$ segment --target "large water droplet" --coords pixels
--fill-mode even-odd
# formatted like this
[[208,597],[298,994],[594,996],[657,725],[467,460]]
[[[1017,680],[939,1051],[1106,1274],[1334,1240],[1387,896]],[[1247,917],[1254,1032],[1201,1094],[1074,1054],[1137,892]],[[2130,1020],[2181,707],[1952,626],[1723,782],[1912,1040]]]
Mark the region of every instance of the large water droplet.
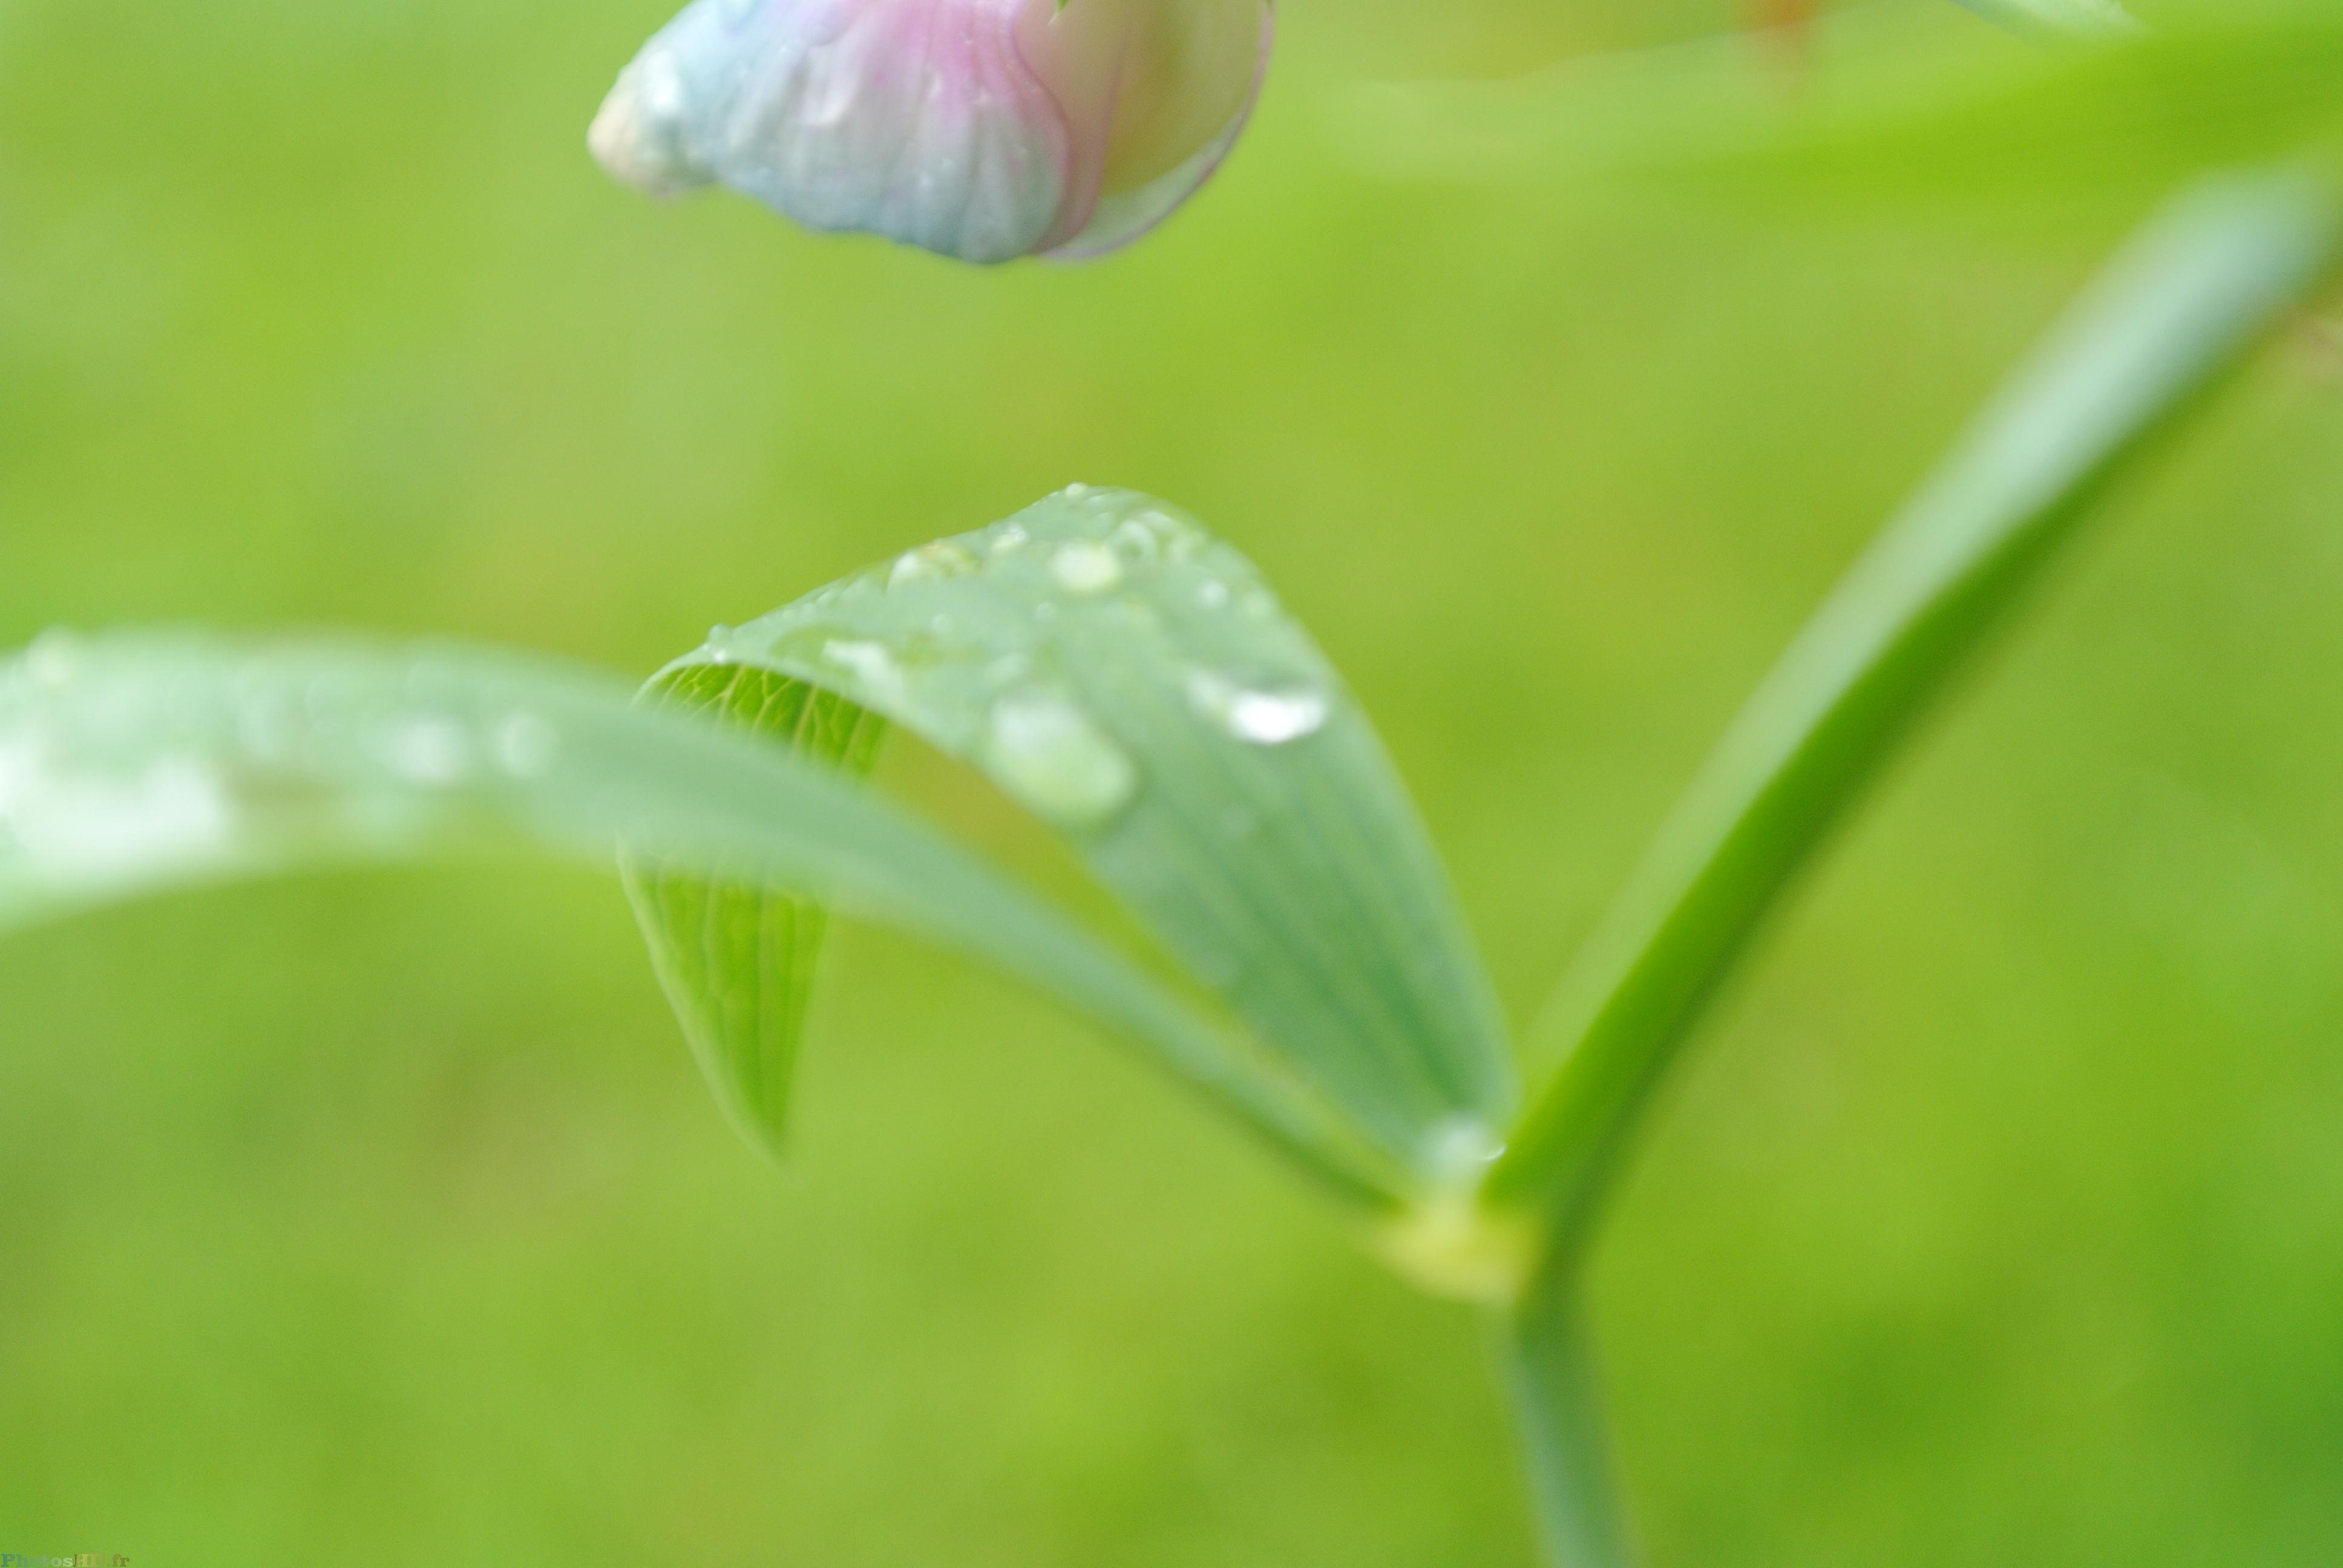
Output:
[[1192,670],[1184,685],[1191,708],[1202,718],[1235,739],[1255,745],[1277,746],[1307,737],[1322,729],[1331,716],[1332,701],[1322,688],[1303,685],[1272,686],[1249,684],[1214,671]]
[[983,759],[989,770],[1005,789],[1041,814],[1071,827],[1098,827],[1111,819],[1131,800],[1139,784],[1138,769],[1127,753],[1074,703],[1056,695],[1026,691],[994,704],[983,743]]
[[1051,558],[1051,577],[1068,592],[1079,595],[1091,595],[1107,591],[1122,582],[1123,564],[1108,546],[1092,540],[1074,540],[1061,546]]
[[14,816],[23,853],[37,867],[73,879],[135,879],[216,859],[227,849],[235,814],[217,774],[189,759],[162,760],[132,777],[77,776],[68,779],[36,774]]

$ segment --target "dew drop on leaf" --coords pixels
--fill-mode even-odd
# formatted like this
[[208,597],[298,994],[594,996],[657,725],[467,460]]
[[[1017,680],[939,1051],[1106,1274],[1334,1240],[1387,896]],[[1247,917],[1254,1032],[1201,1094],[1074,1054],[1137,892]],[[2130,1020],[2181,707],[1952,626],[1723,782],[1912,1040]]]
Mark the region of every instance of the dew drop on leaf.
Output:
[[550,719],[534,712],[521,711],[508,715],[497,725],[493,737],[493,748],[498,763],[508,774],[523,779],[539,777],[549,769],[559,749],[559,733]]
[[920,547],[898,557],[888,573],[887,585],[890,588],[918,581],[970,575],[978,564],[973,555],[956,543],[946,539]]
[[888,646],[873,640],[831,638],[823,644],[821,658],[855,675],[870,699],[881,706],[900,704],[906,693],[907,685],[903,670]]
[[1279,746],[1314,734],[1325,726],[1331,713],[1331,702],[1324,689],[1312,686],[1253,686],[1211,670],[1192,670],[1184,685],[1189,703],[1197,715],[1235,739],[1254,745]]
[[392,770],[409,782],[428,786],[447,786],[461,781],[471,767],[471,744],[463,728],[452,720],[436,716],[414,716],[393,722],[382,734],[383,756]]
[[1139,780],[1137,768],[1127,753],[1077,706],[1061,696],[1026,691],[1005,698],[991,708],[982,745],[986,767],[1006,789],[1036,811],[1070,827],[1099,827],[1111,819],[1133,798]]
[[1061,546],[1051,558],[1051,571],[1056,581],[1069,592],[1079,595],[1096,595],[1118,586],[1123,578],[1123,564],[1108,546],[1091,540],[1076,540]]

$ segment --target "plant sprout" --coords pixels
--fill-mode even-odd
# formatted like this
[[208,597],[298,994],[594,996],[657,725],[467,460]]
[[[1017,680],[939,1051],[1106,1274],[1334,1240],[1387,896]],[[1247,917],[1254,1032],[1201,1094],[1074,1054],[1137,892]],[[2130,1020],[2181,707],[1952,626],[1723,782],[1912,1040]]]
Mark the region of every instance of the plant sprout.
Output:
[[[1569,1568],[1614,1568],[1633,1559],[1608,1462],[1578,1282],[1604,1200],[1704,1013],[1835,829],[2071,536],[2343,262],[2332,94],[2295,93],[2271,63],[2297,45],[2343,45],[2333,20],[2280,5],[2201,35],[2090,25],[2122,15],[2099,0],[2015,0],[1988,9],[2095,30],[2089,51],[2006,65],[2016,113],[2048,101],[2243,102],[2247,83],[2272,81],[2249,125],[2203,124],[2201,147],[2265,155],[2241,173],[2159,137],[2136,162],[2177,186],[1924,480],[1757,689],[1544,1012],[1519,1037],[1504,1017],[1437,854],[1360,703],[1249,561],[1175,506],[1128,490],[1075,486],[991,527],[911,549],[739,628],[720,628],[634,694],[590,670],[461,646],[51,634],[0,668],[0,924],[21,925],[177,883],[443,854],[508,840],[622,869],[659,976],[718,1101],[750,1142],[781,1151],[808,997],[831,912],[887,923],[996,965],[1089,1019],[1248,1134],[1404,1280],[1484,1313],[1497,1342],[1550,1553]],[[1242,120],[1267,9],[1207,3],[1192,35],[1124,0],[958,6],[1002,35],[1098,22],[1117,62],[1203,61],[1212,81],[1130,173],[1117,118],[1052,119],[1072,90],[1051,75],[970,88],[961,150],[860,161],[882,117],[904,111],[867,76],[824,78],[911,35],[909,0],[828,7],[855,44],[760,97],[757,71],[800,69],[809,8],[700,0],[630,68],[596,134],[605,160],[659,186],[720,178],[820,226],[864,226],[979,260],[1081,244],[1122,196],[1177,201]],[[1958,73],[1916,112],[1889,113],[1858,84],[1770,142],[1626,133],[1578,166],[1862,191],[1882,167],[1956,181],[2008,155],[1967,138],[1987,78]],[[1060,835],[1135,918],[1155,950],[1131,955],[863,783],[890,727],[970,766]],[[1582,81],[1498,104],[1452,95],[1405,108],[1429,167],[1495,134],[1523,145],[1583,110]],[[947,224],[920,179],[932,168],[960,179]],[[1707,56],[1677,85],[1698,99],[1718,85]],[[836,117],[807,106],[839,83]]]

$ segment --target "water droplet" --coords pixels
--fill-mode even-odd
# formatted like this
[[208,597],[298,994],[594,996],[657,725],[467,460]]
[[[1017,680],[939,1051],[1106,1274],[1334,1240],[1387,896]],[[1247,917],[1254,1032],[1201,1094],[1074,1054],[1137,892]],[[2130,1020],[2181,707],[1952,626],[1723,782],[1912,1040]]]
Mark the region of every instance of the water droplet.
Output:
[[889,648],[876,640],[835,638],[825,641],[821,650],[822,658],[849,671],[861,683],[861,695],[881,707],[902,704],[908,690],[904,672]]
[[1162,543],[1146,519],[1151,514],[1143,514],[1137,518],[1130,518],[1118,525],[1110,536],[1110,544],[1131,565],[1150,568],[1161,558]]
[[472,746],[464,728],[450,719],[435,716],[414,716],[393,722],[382,735],[382,751],[392,770],[411,783],[442,788],[460,781],[470,769]]
[[1031,540],[1031,534],[1021,525],[1011,523],[999,528],[990,537],[990,548],[993,554],[1009,554],[1022,548]]
[[989,770],[1006,789],[1041,814],[1069,826],[1095,828],[1112,819],[1131,799],[1139,782],[1137,768],[1126,752],[1075,704],[1057,695],[1029,691],[1006,698],[992,707],[983,744],[983,759]]
[[1078,501],[1087,499],[1091,493],[1091,487],[1085,483],[1076,482],[1066,487],[1062,493],[1066,498]]
[[1068,591],[1081,596],[1101,593],[1119,585],[1123,578],[1123,565],[1111,549],[1097,541],[1077,540],[1061,545],[1051,558],[1051,568],[1052,578]]
[[518,778],[539,777],[550,768],[559,750],[559,731],[551,720],[535,712],[520,711],[508,715],[495,727],[493,747],[497,761],[505,771]]
[[1318,732],[1331,717],[1332,703],[1324,689],[1310,686],[1256,687],[1209,670],[1192,670],[1185,683],[1186,695],[1193,711],[1235,739],[1252,744],[1270,746],[1284,744]]
[[235,812],[216,772],[186,758],[163,759],[133,777],[77,776],[68,779],[36,771],[13,813],[23,853],[35,864],[75,879],[144,879],[166,867],[186,867],[218,857],[232,833]]
[[886,585],[891,589],[910,582],[969,575],[977,567],[976,559],[967,549],[953,541],[944,540],[920,547],[899,557],[890,570]]
[[1445,1118],[1428,1131],[1423,1161],[1426,1171],[1439,1185],[1461,1185],[1472,1181],[1503,1152],[1504,1143],[1495,1131],[1474,1117],[1461,1115]]
[[1218,609],[1226,607],[1231,598],[1231,591],[1227,584],[1217,578],[1208,578],[1197,587],[1196,598],[1199,605],[1207,609]]

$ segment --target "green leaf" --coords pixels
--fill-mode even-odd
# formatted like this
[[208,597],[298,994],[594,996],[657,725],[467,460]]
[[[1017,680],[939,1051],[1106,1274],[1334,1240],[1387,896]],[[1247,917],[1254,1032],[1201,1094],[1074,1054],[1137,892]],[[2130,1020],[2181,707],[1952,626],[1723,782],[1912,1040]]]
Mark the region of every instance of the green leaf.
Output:
[[797,890],[988,960],[1142,1047],[1153,1060],[1346,1199],[1381,1210],[1392,1188],[1380,1168],[1306,1098],[1120,956],[983,863],[869,793],[764,741],[685,716],[639,708],[608,682],[546,662],[454,648],[387,648],[352,642],[250,643],[186,637],[48,638],[0,668],[0,928],[195,880],[284,872],[316,864],[400,860],[518,842],[607,864],[620,836],[670,867]]
[[1240,554],[1165,505],[1132,492],[1075,487],[989,529],[926,546],[719,637],[669,671],[749,666],[834,690],[974,765],[1069,839],[1096,876],[1299,1077],[1346,1111],[1384,1151],[1428,1174],[1455,1175],[1510,1110],[1506,1031],[1439,862],[1373,731],[1330,665]]
[[2126,35],[2140,27],[2138,21],[2116,0],[1956,0],[1959,4],[1976,14],[2016,29],[2071,37],[2100,37]]
[[1819,22],[1805,58],[1793,65],[1740,35],[1574,60],[1511,81],[1389,85],[1355,90],[1333,106],[1340,143],[1371,170],[1392,176],[1483,183],[1527,182],[1644,196],[1661,191],[1723,204],[1940,217],[1948,212],[2073,228],[2130,220],[2187,179],[2216,169],[2266,163],[2343,139],[2343,12],[2326,4],[2218,7],[2086,45],[2046,49],[1968,25],[1944,7],[1858,6]]
[[[822,902],[753,879],[710,879],[649,855],[628,852],[620,865],[660,981],[714,1093],[745,1139],[777,1157],[783,1142],[795,1064],[829,916]],[[867,775],[885,734],[885,721],[845,699],[767,671],[709,666],[675,671],[650,683],[644,699],[672,711],[718,718],[763,738],[799,759],[855,777]]]
[[2229,368],[2334,269],[2343,219],[2333,183],[2293,169],[2209,183],[2171,206],[2092,287],[1824,606],[1739,718],[1564,984],[1539,1033],[1564,1052],[1484,1189],[1489,1204],[1544,1211],[1558,1248],[1574,1246],[1651,1092],[1724,979],[1792,882],[1935,700],[2118,477],[2132,469]]

